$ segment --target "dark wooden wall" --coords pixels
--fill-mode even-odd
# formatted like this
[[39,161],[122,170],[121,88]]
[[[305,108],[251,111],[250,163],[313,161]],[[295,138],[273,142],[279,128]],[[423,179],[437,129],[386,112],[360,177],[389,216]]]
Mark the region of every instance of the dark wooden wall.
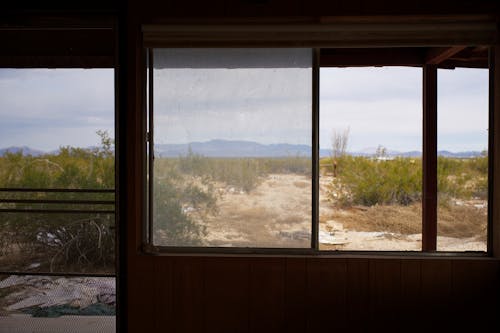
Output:
[[449,332],[466,328],[478,333],[488,325],[498,325],[499,267],[495,260],[434,259],[316,258],[241,258],[143,257],[130,268],[129,283],[134,286],[130,290],[128,315],[129,331],[134,332],[378,332],[409,332],[419,330]]
[[121,165],[120,191],[121,219],[120,223],[122,250],[120,260],[121,309],[119,317],[121,330],[132,332],[388,332],[436,331],[444,332],[466,328],[473,332],[480,331],[488,324],[500,328],[500,265],[496,258],[467,258],[422,256],[388,257],[368,255],[350,256],[277,257],[255,256],[154,256],[141,253],[142,217],[142,179],[141,133],[143,118],[141,111],[141,24],[175,21],[201,22],[219,19],[240,22],[268,17],[271,22],[321,22],[325,16],[353,15],[432,14],[498,14],[499,3],[494,1],[408,1],[404,2],[388,0],[374,1],[352,0],[347,1],[257,0],[173,1],[129,0],[126,28],[122,26],[121,53],[122,73],[127,79],[121,81],[122,101],[126,106],[119,116],[120,128],[119,137]]
[[[23,21],[24,15],[56,15],[76,14],[80,16],[102,14],[117,18],[119,24],[118,89],[117,135],[119,167],[118,197],[120,217],[118,226],[120,250],[118,259],[119,305],[118,319],[120,331],[139,332],[360,332],[464,331],[479,332],[488,324],[494,327],[489,331],[498,331],[500,326],[500,261],[496,258],[466,258],[425,256],[389,257],[369,255],[347,256],[276,257],[256,256],[152,256],[141,253],[143,174],[141,134],[143,118],[141,106],[141,24],[169,22],[254,22],[258,20],[274,23],[287,22],[322,22],[349,16],[378,16],[380,20],[396,19],[393,15],[426,15],[437,16],[455,14],[499,16],[500,0],[410,0],[406,1],[386,0],[159,0],[87,0],[63,1],[59,0],[3,2],[0,23]],[[90,54],[92,63],[109,65],[108,52]],[[19,51],[12,53],[4,46],[0,55],[13,63],[20,62]],[[493,246],[500,249],[499,221],[495,220]],[[40,62],[60,64],[56,54],[48,52]],[[499,172],[500,144],[496,144],[496,168]],[[493,202],[495,215],[500,216],[499,200]],[[11,39],[12,49],[24,43]],[[495,119],[495,128],[500,130],[500,116]],[[500,192],[500,182],[497,176],[494,187]],[[500,85],[500,75],[496,74],[495,85]],[[496,104],[500,106],[500,96],[495,95]]]

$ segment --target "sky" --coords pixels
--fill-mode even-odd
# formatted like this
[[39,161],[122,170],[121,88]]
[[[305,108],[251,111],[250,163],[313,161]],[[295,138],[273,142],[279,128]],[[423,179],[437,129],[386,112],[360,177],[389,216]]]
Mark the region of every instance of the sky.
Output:
[[[175,68],[155,70],[155,120],[155,142],[160,143],[181,143],[219,139],[255,141],[266,144],[276,143],[311,144],[311,126],[312,92],[311,69],[301,64],[311,55],[298,52],[278,68],[253,66],[248,68],[185,68],[185,64]],[[98,130],[105,130],[113,137],[114,119],[114,85],[113,69],[0,69],[0,148],[12,146],[25,146],[46,151],[56,150],[61,146],[87,147],[99,144]],[[348,151],[361,151],[382,145],[388,149],[402,151],[421,150],[422,138],[422,122],[421,69],[399,67],[323,68],[320,73],[320,147],[328,149],[331,145],[332,132],[349,129]],[[438,149],[454,151],[483,150],[487,148],[488,70],[457,69],[438,71]]]
[[112,69],[0,69],[0,148],[5,148],[13,146],[24,146],[48,152],[55,150],[62,146],[86,147],[99,145],[100,141],[96,131],[100,130],[108,132],[110,136],[114,137],[114,74]]
[[[325,147],[331,145],[332,131],[341,132],[349,128],[349,136],[348,151],[360,151],[381,145],[390,150],[403,151],[421,151],[422,141],[422,69],[414,67],[362,67],[360,68],[321,68],[320,99],[320,146]],[[438,149],[457,152],[473,150],[481,151],[487,148],[488,106],[488,69],[465,69],[452,70],[438,69]]]

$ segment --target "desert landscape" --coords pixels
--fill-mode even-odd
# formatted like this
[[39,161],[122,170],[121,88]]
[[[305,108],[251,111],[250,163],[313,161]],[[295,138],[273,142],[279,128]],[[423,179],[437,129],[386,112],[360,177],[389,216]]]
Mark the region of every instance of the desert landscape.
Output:
[[[206,178],[202,175],[191,172],[183,175],[177,175],[177,181],[181,179],[190,186],[198,186],[202,193],[213,192],[212,213],[207,212],[208,207],[201,204],[187,204],[190,200],[182,197],[184,214],[201,229],[197,246],[233,247],[288,248],[310,248],[312,194],[311,176],[307,169],[303,172],[263,173],[255,176],[252,186],[247,188],[222,180],[212,181],[215,177]],[[421,251],[421,229],[422,222],[421,203],[418,197],[404,204],[382,202],[369,205],[344,203],[345,197],[350,196],[340,177],[334,177],[327,167],[322,167],[319,182],[320,186],[319,201],[319,250],[388,251]],[[449,198],[446,203],[438,206],[438,251],[486,251],[486,227],[487,201],[479,198]],[[165,235],[169,232],[168,228],[157,230],[156,245],[171,245]],[[217,161],[213,163],[228,163],[221,160]],[[176,245],[187,246],[181,243]]]

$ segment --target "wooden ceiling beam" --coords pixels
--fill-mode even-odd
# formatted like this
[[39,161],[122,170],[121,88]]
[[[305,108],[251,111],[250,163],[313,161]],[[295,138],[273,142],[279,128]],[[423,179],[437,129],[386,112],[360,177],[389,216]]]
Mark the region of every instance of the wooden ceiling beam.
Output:
[[320,67],[351,67],[374,66],[421,66],[424,61],[424,50],[420,48],[354,48],[350,49],[342,48],[337,49],[321,49]]
[[454,47],[434,48],[430,48],[427,53],[425,57],[425,63],[427,64],[431,64],[438,65],[444,61],[452,57],[456,54],[467,48],[466,46],[452,46]]

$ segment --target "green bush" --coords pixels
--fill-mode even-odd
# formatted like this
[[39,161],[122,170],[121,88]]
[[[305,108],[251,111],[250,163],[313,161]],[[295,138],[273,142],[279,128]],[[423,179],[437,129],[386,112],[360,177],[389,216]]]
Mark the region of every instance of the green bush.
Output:
[[408,205],[421,199],[422,183],[422,174],[421,163],[419,159],[398,158],[391,160],[378,160],[362,157],[342,156],[338,162],[338,170],[339,180],[343,187],[344,191],[339,194],[337,198],[342,205],[360,205],[371,206],[377,204],[391,204]]
[[[379,159],[363,157],[344,156],[337,159],[337,168],[338,178],[334,179],[330,185],[330,200],[343,205],[363,205],[370,206],[378,204],[387,204],[408,205],[421,200],[422,192],[422,162],[420,158],[407,158]],[[476,158],[462,159],[438,156],[437,168],[439,204],[447,204],[451,198],[467,200],[473,198],[487,199],[487,181],[488,157],[484,155]],[[319,163],[323,171],[331,171],[331,160],[324,159]]]
[[[40,261],[40,270],[87,272],[85,271],[114,272],[114,257],[115,243],[114,226],[115,220],[113,214],[77,213],[2,213],[0,217],[0,253],[6,256],[16,249],[24,258],[13,264],[12,269],[22,269],[31,261]],[[61,147],[58,153],[39,156],[24,156],[20,153],[8,153],[0,158],[0,187],[7,188],[62,189],[114,189],[114,155],[112,149],[112,141],[105,132],[97,132],[101,139],[101,146],[90,150],[68,147]],[[113,200],[114,193],[42,192],[9,192],[0,195],[14,199],[69,200]],[[12,203],[3,203],[2,208],[39,209],[82,209],[81,205],[74,204]],[[93,210],[110,210],[110,205],[101,205],[87,204],[84,209]]]
[[488,186],[488,157],[484,153],[483,156],[473,158],[463,159],[442,157],[438,157],[437,171],[438,177],[438,192],[440,201],[445,203],[452,198],[463,199],[465,200],[475,198],[486,199]]

